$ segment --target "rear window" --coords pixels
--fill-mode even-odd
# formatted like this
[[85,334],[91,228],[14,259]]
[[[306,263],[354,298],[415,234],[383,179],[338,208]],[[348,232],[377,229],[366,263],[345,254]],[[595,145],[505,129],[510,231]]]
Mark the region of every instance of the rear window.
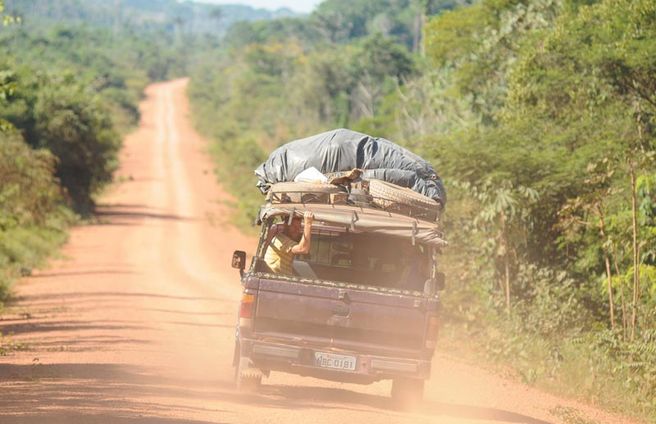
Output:
[[406,239],[378,235],[343,233],[327,231],[317,231],[313,233],[310,252],[306,255],[300,255],[295,258],[295,272],[303,277],[342,282],[374,286],[412,290],[423,290],[424,283],[430,274],[430,256],[426,247],[421,245],[414,246]]

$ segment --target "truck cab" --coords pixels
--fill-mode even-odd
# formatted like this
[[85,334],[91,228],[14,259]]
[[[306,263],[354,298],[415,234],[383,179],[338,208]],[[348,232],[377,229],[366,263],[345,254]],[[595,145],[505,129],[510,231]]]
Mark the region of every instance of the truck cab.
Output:
[[[234,360],[236,384],[240,390],[255,390],[272,370],[338,381],[366,384],[385,379],[393,380],[391,397],[400,402],[413,402],[421,398],[425,380],[430,377],[431,361],[436,345],[439,325],[439,293],[444,285],[444,274],[439,272],[437,260],[440,249],[445,243],[435,223],[393,212],[350,204],[285,202],[265,204],[260,213],[261,232],[259,244],[249,268],[245,267],[246,253],[239,251],[234,253],[232,265],[240,270],[243,290],[237,326]],[[273,273],[264,260],[272,232],[307,210],[315,215],[309,253],[294,257],[293,274]]]

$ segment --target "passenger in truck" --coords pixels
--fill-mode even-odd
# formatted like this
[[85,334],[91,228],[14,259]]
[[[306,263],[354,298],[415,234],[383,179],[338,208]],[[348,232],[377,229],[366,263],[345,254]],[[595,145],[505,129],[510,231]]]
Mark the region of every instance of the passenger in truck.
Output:
[[424,260],[420,251],[414,246],[408,244],[402,246],[400,250],[401,256],[402,271],[399,280],[399,288],[415,290],[422,290],[425,282],[428,277],[428,271]]
[[264,258],[265,262],[274,273],[288,275],[294,275],[293,262],[295,255],[300,255],[309,253],[311,244],[311,232],[314,216],[312,212],[306,211],[302,218],[297,216],[293,217],[290,224],[276,225],[272,226],[268,244]]

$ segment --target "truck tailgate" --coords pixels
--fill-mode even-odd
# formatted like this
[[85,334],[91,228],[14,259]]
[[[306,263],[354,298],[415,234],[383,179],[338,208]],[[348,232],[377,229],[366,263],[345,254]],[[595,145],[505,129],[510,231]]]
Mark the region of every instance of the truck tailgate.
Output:
[[419,349],[423,348],[427,311],[427,299],[414,296],[345,286],[262,279],[259,284],[255,317],[255,332],[259,334],[274,334],[289,337],[308,337],[323,339],[332,346],[338,347],[344,342],[356,342],[379,346],[402,347],[408,349]]

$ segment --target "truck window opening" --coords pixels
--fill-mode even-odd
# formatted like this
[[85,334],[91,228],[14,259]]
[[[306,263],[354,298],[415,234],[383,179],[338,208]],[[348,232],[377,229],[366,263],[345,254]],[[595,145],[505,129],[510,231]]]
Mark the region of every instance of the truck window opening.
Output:
[[[426,247],[418,244],[414,247],[410,240],[368,233],[356,233],[327,231],[317,228],[312,231],[312,242],[309,253],[305,255],[297,255],[294,260],[297,265],[297,276],[307,278],[379,287],[421,291],[425,282],[430,276],[431,255]],[[262,252],[266,251],[267,245]]]

